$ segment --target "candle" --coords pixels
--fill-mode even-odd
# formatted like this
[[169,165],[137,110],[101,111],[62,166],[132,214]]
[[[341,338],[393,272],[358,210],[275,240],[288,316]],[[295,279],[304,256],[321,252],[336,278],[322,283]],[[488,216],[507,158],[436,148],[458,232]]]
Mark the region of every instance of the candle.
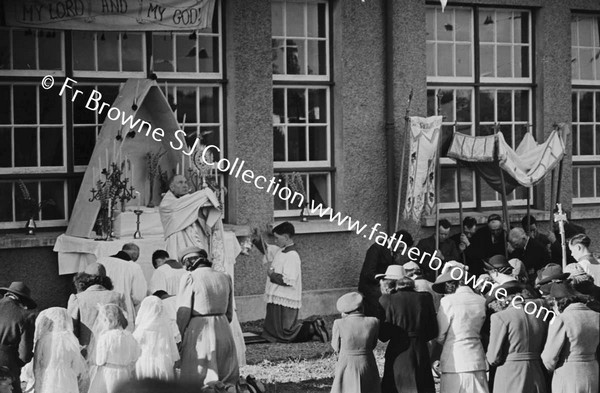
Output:
[[134,166],[132,162],[130,164],[130,172],[131,186],[133,186],[134,180]]
[[100,172],[102,170],[102,166],[101,159],[100,155],[98,155],[98,168]]
[[117,160],[116,145],[115,140],[113,140],[112,149],[112,159],[115,163]]
[[122,148],[123,144],[122,141],[119,145],[118,156],[118,162],[121,163],[122,152]]
[[181,163],[182,173],[185,177],[185,156],[182,152],[181,157]]
[[108,148],[105,149],[106,161],[107,165],[107,169],[110,169],[108,168],[109,166],[109,155]]
[[180,169],[179,163],[177,163],[176,172],[176,174],[180,174],[179,168]]
[[94,186],[96,183],[96,168],[93,167],[92,169],[93,169],[93,178],[92,180]]
[[141,210],[141,193],[137,191],[134,191],[134,192],[137,196],[138,199],[137,210]]
[[134,104],[138,103],[137,102],[139,86],[139,80],[137,80],[135,95],[134,100]]
[[111,208],[112,207],[111,204],[112,201],[109,198],[108,200],[108,208],[107,208],[109,216],[110,216]]

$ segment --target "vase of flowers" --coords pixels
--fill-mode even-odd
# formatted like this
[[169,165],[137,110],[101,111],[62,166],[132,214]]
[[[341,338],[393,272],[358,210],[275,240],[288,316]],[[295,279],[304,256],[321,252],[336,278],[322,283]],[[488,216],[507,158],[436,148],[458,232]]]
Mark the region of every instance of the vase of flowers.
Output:
[[27,218],[25,228],[26,234],[31,235],[35,235],[37,228],[36,221],[36,217],[38,217],[41,210],[46,206],[55,205],[55,201],[51,199],[43,200],[39,203],[37,199],[32,196],[27,187],[23,181],[19,179],[18,182],[18,187],[21,193],[23,208],[24,213]]

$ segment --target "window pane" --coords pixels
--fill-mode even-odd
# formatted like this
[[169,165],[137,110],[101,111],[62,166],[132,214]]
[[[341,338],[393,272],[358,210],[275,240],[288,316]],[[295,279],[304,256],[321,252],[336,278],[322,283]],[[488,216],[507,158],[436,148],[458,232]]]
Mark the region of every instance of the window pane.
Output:
[[580,149],[580,155],[593,155],[594,153],[593,149],[594,149],[593,133],[594,127],[593,125],[580,125],[580,133],[579,137]]
[[36,55],[35,42],[35,37],[31,30],[19,30],[15,29],[13,32],[13,69],[34,70],[38,68],[35,59]]
[[[90,110],[85,107],[87,100],[81,99],[76,99],[73,103],[73,116],[75,124],[96,124],[96,112]],[[78,89],[84,93],[79,95],[79,97],[89,97],[91,93],[94,88],[93,86],[78,86]]]
[[273,129],[273,151],[274,161],[285,161],[285,126],[274,126]]
[[292,123],[305,122],[306,118],[305,109],[305,89],[288,89],[288,107],[287,109],[288,121]]
[[596,131],[595,136],[595,150],[593,154],[596,155],[600,155],[600,125],[596,125],[595,127]]
[[594,32],[593,24],[595,20],[594,18],[585,17],[580,19],[578,24],[579,36],[579,46],[584,46],[589,47],[593,45],[593,30]]
[[91,71],[95,70],[95,33],[82,31],[72,31],[73,66],[74,70],[86,70]]
[[436,39],[435,34],[434,20],[436,11],[432,8],[427,8],[426,13],[426,40],[434,40]]
[[20,167],[38,166],[37,153],[37,128],[16,128],[14,134],[15,142],[15,146],[18,146],[18,149],[15,149],[15,166]]
[[595,167],[595,178],[596,184],[595,197],[600,196],[600,169],[599,167]]
[[495,120],[494,110],[495,106],[495,102],[494,91],[481,90],[480,95],[480,120],[484,122],[494,122]]
[[200,121],[203,123],[220,123],[219,108],[219,88],[216,87],[212,88],[199,88],[200,96]]
[[317,204],[321,203],[325,207],[329,206],[328,198],[329,200],[329,176],[326,174],[309,174],[309,186],[307,191],[309,195],[309,199],[313,201]]
[[512,42],[512,29],[513,25],[512,20],[512,11],[506,12],[496,11],[496,36],[497,42],[501,42],[508,43]]
[[456,76],[471,76],[471,45],[464,45],[456,44]]
[[7,70],[11,68],[10,61],[11,57],[10,46],[10,30],[0,30],[0,70]]
[[325,89],[309,89],[309,121],[312,123],[326,123],[328,120],[327,114],[326,91]]
[[[12,167],[12,135],[11,128],[0,128],[0,167]],[[5,206],[3,205],[0,204],[0,206]]]
[[441,203],[451,203],[457,201],[456,190],[456,168],[441,168],[440,187],[440,195],[439,195]]
[[437,22],[436,26],[437,32],[437,41],[452,41],[453,39],[454,24],[453,21],[453,12],[447,12],[443,13],[439,12],[436,12]]
[[578,126],[575,125],[572,127],[573,131],[573,136],[572,151],[572,155],[578,155],[579,149],[579,137]]
[[326,62],[326,42],[322,41],[308,40],[307,43],[308,67],[308,71],[307,69],[309,75],[327,75]]
[[327,160],[327,127],[309,127],[309,160],[316,161]]
[[[287,210],[287,205],[286,201],[280,198],[277,192],[274,196],[274,210]],[[280,189],[284,187],[287,187],[287,183],[284,175],[280,173],[279,178],[281,179],[279,183],[275,183],[280,185]]]
[[177,103],[178,105],[177,116],[179,123],[183,122],[184,113],[186,116],[186,124],[198,122],[197,115],[196,87],[186,87],[178,86],[177,91]]
[[271,22],[272,30],[272,36],[284,36],[283,23],[283,3],[276,2],[272,2],[271,7],[272,18]]
[[303,127],[288,127],[288,161],[307,161],[306,146],[306,129]]
[[514,77],[529,77],[529,47],[521,46],[515,46],[514,49]]
[[593,102],[593,93],[588,91],[589,92],[584,92],[580,93],[580,99],[579,104],[580,108],[579,112],[580,118],[580,122],[592,122],[594,113]]
[[436,90],[432,89],[428,89],[427,92],[427,116],[432,116],[436,115]]
[[[0,110],[0,124],[11,124],[11,89],[10,85],[0,85],[0,108],[5,108],[4,110]],[[0,53],[0,57],[2,56]]]
[[572,188],[573,196],[576,197],[580,197],[579,192],[579,180],[578,176],[579,172],[579,168],[575,167],[573,169]]
[[594,167],[581,167],[580,170],[580,180],[581,178],[580,187],[580,198],[591,198],[595,196],[594,193],[595,189],[593,180],[595,176],[594,175]]
[[168,33],[153,33],[152,45],[153,54],[154,70],[157,71],[173,72],[175,70],[173,54],[173,41],[171,35]]
[[512,60],[511,55],[512,51],[512,47],[508,46],[497,46],[497,77],[512,77]]
[[440,100],[441,106],[441,114],[444,118],[446,122],[454,122],[454,90],[443,90],[440,92],[442,96]]
[[520,12],[522,13],[514,12],[514,43],[529,43],[529,12]]
[[326,4],[312,4],[308,3],[307,6],[307,33],[308,37],[319,37],[323,38],[326,37],[326,22],[325,24]]
[[453,63],[453,44],[437,44],[438,51],[437,55],[438,65],[438,76],[454,76]]
[[529,121],[529,91],[525,90],[514,90],[515,100],[514,106],[515,116],[515,121]]
[[20,86],[16,85],[13,86],[14,98],[14,105],[13,109],[14,119],[14,124],[33,124],[37,123],[37,107],[36,103],[37,101],[36,86]]
[[512,119],[511,111],[512,105],[512,96],[511,91],[500,91],[500,89],[497,93],[498,117],[497,121],[511,121]]
[[122,67],[123,71],[142,71],[144,68],[144,56],[142,34],[134,33],[131,32],[126,35],[127,39],[125,39],[125,35],[121,33],[122,57]]
[[118,47],[120,42],[118,38],[119,33],[115,32],[97,33],[97,41],[96,39],[98,54],[98,70],[105,71],[119,71]]
[[579,50],[580,78],[584,80],[593,80],[594,78],[593,74],[594,70],[594,58],[595,54],[593,49],[583,48]]
[[285,40],[279,39],[272,39],[272,54],[273,74],[281,74],[285,73],[284,58],[285,48],[284,44]]
[[73,135],[73,143],[74,165],[88,165],[96,142],[96,127],[75,127]]
[[289,37],[305,37],[304,22],[304,4],[300,3],[286,2],[286,29],[287,27],[286,35]]
[[578,100],[579,100],[577,92],[573,92],[572,95],[572,122],[577,122],[578,116]]
[[0,211],[0,222],[8,222],[13,221],[13,216],[12,218],[13,210],[12,183],[13,182],[0,182],[0,204],[3,208]]
[[284,105],[285,105],[284,98],[284,89],[273,89],[273,112],[274,116],[278,116],[278,119],[273,120],[278,123],[281,122],[285,122],[285,118]]
[[479,26],[480,42],[494,42],[494,21],[495,17],[493,11],[489,12],[481,12],[479,16],[480,25]]
[[306,73],[305,54],[305,44],[306,44],[304,40],[287,40],[287,45],[286,50],[287,56],[286,60],[287,68],[287,74],[297,75]]
[[42,220],[48,220],[65,219],[66,217],[64,209],[64,185],[63,181],[41,181],[41,202],[47,202],[43,205],[42,212]]
[[39,89],[40,95],[40,124],[60,124],[63,122],[62,103],[62,97],[56,95],[56,92],[51,90]]
[[213,126],[211,127],[200,127],[201,139],[204,145],[210,145],[221,146],[220,127]]
[[515,125],[515,147],[518,147],[521,142],[522,141],[524,136],[527,132],[529,128],[525,125]]
[[41,36],[38,35],[39,58],[39,68],[47,70],[60,70],[62,67],[61,58],[62,60],[62,49],[61,45],[62,37],[62,33],[52,32],[47,32]]
[[42,166],[63,166],[63,128],[40,128],[40,141],[41,163]]
[[456,24],[455,29],[455,37],[456,41],[471,42],[471,13],[470,9],[455,9],[455,20]]
[[196,39],[191,40],[188,35],[179,35],[179,34],[175,36],[176,42],[176,49],[177,71],[180,72],[197,72],[196,62],[196,58],[198,55],[196,43]]
[[199,68],[199,72],[219,72],[219,40],[217,37],[209,36],[199,36],[198,39],[200,50],[198,54]]
[[427,76],[436,76],[435,59],[435,52],[436,54],[435,44],[431,43],[427,43],[426,46],[426,56],[427,72]]
[[[108,103],[112,105],[117,97],[120,86],[100,85],[96,88],[102,95],[102,101]],[[104,121],[108,112],[109,111],[105,109],[101,114],[98,114],[98,124],[102,124]]]
[[495,65],[494,45],[480,45],[480,77],[495,77]]

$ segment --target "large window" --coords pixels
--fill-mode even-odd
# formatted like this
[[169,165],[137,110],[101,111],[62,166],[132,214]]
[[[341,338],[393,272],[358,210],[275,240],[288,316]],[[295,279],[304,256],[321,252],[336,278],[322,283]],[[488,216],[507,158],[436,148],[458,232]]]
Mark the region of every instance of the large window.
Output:
[[592,16],[573,15],[571,25],[572,57],[571,61],[573,90],[572,95],[572,119],[573,141],[572,147],[573,165],[573,203],[600,203],[600,60],[598,56],[600,49],[600,18]]
[[[180,124],[185,120],[185,129],[190,147],[198,136],[206,144],[223,145],[223,87],[221,6],[217,1],[211,29],[176,33],[67,31],[61,32],[7,28],[0,29],[0,108],[0,180],[0,229],[23,227],[26,216],[19,180],[23,181],[29,192],[37,200],[54,200],[53,204],[45,206],[36,218],[40,227],[64,226],[68,223],[69,215],[107,112],[99,113],[85,109],[85,100],[71,101],[71,94],[57,95],[57,88],[67,76],[78,81],[77,87],[87,97],[93,88],[101,92],[103,102],[112,103],[127,78],[147,78],[153,72],[157,75],[160,88],[167,96]],[[40,87],[41,77],[52,74],[56,81],[55,88],[46,91]]]
[[[273,101],[273,150],[275,175],[280,178],[282,183],[293,188],[299,188],[298,182],[301,178],[301,187],[308,199],[331,207],[331,193],[333,170],[331,152],[331,137],[332,121],[331,114],[329,10],[328,2],[322,1],[289,1],[272,1],[272,31]],[[301,207],[275,196],[274,203],[275,216],[289,216],[299,214]]]
[[[443,116],[443,153],[447,150],[453,131],[476,136],[490,135],[499,131],[513,148],[517,147],[524,135],[532,126],[533,81],[532,76],[532,27],[531,14],[528,10],[516,9],[494,9],[479,7],[447,7],[444,13],[440,7],[428,7],[427,12],[427,50],[428,116],[439,114]],[[461,168],[461,194],[464,207],[477,208],[500,205],[502,198],[470,170]],[[456,162],[450,158],[442,157],[441,192],[441,207],[458,208],[458,180]],[[527,204],[527,190],[520,187],[508,196],[508,203],[512,205]]]

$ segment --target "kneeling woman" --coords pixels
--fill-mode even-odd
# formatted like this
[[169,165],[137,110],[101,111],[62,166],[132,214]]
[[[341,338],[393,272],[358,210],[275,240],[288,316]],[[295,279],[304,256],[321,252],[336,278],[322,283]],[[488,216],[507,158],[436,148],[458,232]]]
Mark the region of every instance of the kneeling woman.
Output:
[[235,345],[230,325],[233,315],[233,291],[231,278],[226,274],[212,269],[206,252],[197,247],[190,247],[180,252],[180,259],[190,274],[183,276],[177,297],[178,306],[177,315],[177,322],[182,338],[181,361],[181,378],[204,385],[214,381],[235,384],[239,378],[239,369]]

